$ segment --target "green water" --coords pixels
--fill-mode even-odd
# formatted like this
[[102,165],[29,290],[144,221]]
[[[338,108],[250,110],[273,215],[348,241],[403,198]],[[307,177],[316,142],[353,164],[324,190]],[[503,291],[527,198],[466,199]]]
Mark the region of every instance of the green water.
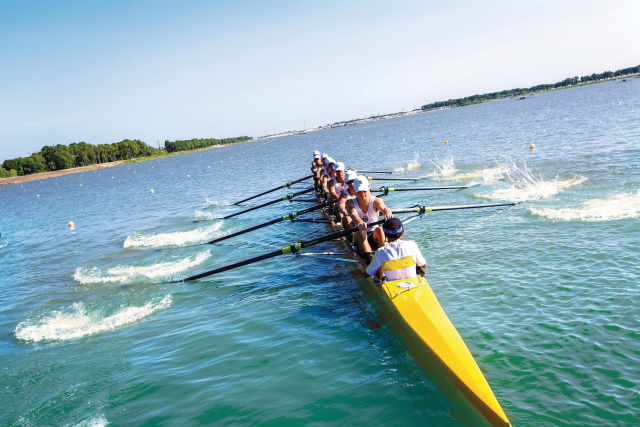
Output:
[[[280,224],[212,246],[191,246],[309,206],[305,203],[283,203],[225,221],[215,218],[238,210],[227,204],[307,174],[313,150],[320,150],[356,169],[396,169],[394,176],[423,178],[416,183],[397,183],[396,187],[477,183],[475,187],[460,191],[391,194],[385,201],[391,207],[523,201],[513,208],[434,213],[408,224],[406,238],[417,241],[428,262],[427,277],[437,297],[471,351],[512,423],[517,426],[640,425],[639,241],[640,231],[640,78],[540,94],[524,100],[508,100],[239,145],[0,188],[0,425],[385,425],[482,425],[482,421],[451,392],[436,372],[425,372],[386,318],[372,307],[345,262],[317,258],[285,256],[190,283],[163,283],[240,260],[327,232],[324,224]],[[339,249],[329,242],[313,252]]]

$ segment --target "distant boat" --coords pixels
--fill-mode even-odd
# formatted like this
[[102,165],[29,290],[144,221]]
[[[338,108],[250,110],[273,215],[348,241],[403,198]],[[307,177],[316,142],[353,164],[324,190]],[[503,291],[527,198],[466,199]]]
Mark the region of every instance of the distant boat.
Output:
[[627,82],[627,79],[626,78],[621,81],[626,82]]
[[527,99],[525,98],[527,97],[523,96],[519,98],[520,100]]

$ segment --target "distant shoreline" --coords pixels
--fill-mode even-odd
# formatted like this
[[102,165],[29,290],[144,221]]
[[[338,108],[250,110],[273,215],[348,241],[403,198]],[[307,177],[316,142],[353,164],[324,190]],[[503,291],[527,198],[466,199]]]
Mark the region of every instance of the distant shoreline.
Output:
[[[85,166],[54,171],[4,178],[0,178],[0,186],[27,182],[72,174],[117,166],[124,164],[140,162],[193,152],[228,146],[238,144],[243,142],[238,142],[231,144],[221,144],[208,147],[185,151],[170,153],[166,153],[166,154],[112,162],[96,164]],[[250,142],[260,140],[259,138],[244,142]]]

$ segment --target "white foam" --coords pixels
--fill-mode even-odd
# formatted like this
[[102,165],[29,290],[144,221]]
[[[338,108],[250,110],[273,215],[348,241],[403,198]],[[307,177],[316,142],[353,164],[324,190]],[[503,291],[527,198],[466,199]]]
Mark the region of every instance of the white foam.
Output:
[[1,249],[7,246],[8,244],[8,242],[4,242],[6,243],[0,244],[0,249]]
[[453,157],[449,156],[443,160],[437,159],[435,161],[431,160],[431,162],[437,169],[433,172],[427,176],[438,178],[446,178],[450,177],[455,174],[457,170],[454,163]]
[[485,198],[518,202],[541,199],[552,196],[567,188],[581,184],[588,180],[582,176],[576,176],[570,179],[562,180],[557,177],[551,180],[546,180],[541,177],[536,177],[527,167],[524,163],[521,167],[513,160],[507,158],[507,169],[503,172],[511,183],[507,188],[498,189],[489,194],[481,194],[475,193],[475,196]]
[[[468,173],[457,174],[451,178],[453,178],[456,180],[466,180],[470,179],[474,180],[471,184],[491,184],[495,182],[504,178],[505,174],[509,171],[509,167],[506,165],[499,165],[498,167],[492,168],[487,168],[478,170]],[[482,179],[481,182],[474,181],[478,179]]]
[[37,319],[28,319],[17,326],[15,332],[16,337],[21,340],[32,342],[63,340],[75,339],[101,332],[112,330],[118,327],[131,324],[159,310],[166,309],[172,302],[171,295],[166,295],[161,301],[151,302],[139,307],[133,306],[123,307],[118,311],[106,317],[102,317],[100,311],[88,312],[83,303],[75,303],[71,308],[64,311],[54,311],[50,315],[41,317]]
[[200,243],[211,239],[222,226],[222,221],[207,227],[198,228],[188,231],[183,231],[168,233],[149,234],[139,233],[139,232],[127,237],[123,245],[124,248],[155,248],[167,246],[183,246],[196,243]]
[[162,280],[169,280],[175,278],[176,274],[182,272],[198,265],[208,259],[211,255],[210,251],[204,251],[199,253],[176,261],[160,262],[147,266],[118,266],[105,270],[95,267],[80,267],[76,269],[73,278],[78,282],[84,284],[107,283],[130,283],[135,281],[156,282]]
[[85,420],[81,421],[80,423],[76,424],[76,427],[106,427],[109,423],[105,416],[103,415],[99,415],[92,418]]
[[223,218],[223,216],[218,214],[214,214],[214,213],[197,210],[195,210],[195,221],[209,221],[211,220]]
[[219,202],[215,200],[211,200],[207,198],[203,208],[204,209],[215,207],[223,207],[230,206],[230,203],[226,201],[220,202]]
[[421,167],[421,165],[419,162],[419,153],[415,153],[414,159],[410,160],[406,165],[394,168],[394,172],[401,172],[407,170],[413,170],[417,169]]
[[563,220],[568,221],[574,220],[589,221],[604,221],[636,218],[640,218],[640,191],[635,194],[616,194],[610,197],[603,199],[596,199],[585,202],[581,207],[575,208],[563,208],[559,209],[545,208],[529,208],[533,214],[542,216],[551,219]]

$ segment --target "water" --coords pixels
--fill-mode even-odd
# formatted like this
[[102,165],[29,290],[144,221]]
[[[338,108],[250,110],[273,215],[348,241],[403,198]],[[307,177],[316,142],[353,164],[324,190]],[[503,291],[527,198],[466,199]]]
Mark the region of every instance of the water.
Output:
[[[367,303],[347,264],[328,259],[282,257],[183,285],[164,282],[221,266],[326,232],[324,224],[283,223],[212,246],[191,246],[275,218],[307,204],[282,203],[223,222],[216,218],[237,210],[228,203],[306,175],[315,148],[360,169],[396,169],[396,176],[421,176],[419,183],[392,183],[392,187],[477,183],[468,190],[391,194],[386,203],[393,207],[522,201],[514,208],[432,213],[408,224],[407,237],[417,241],[429,263],[427,276],[438,298],[469,347],[513,424],[520,425],[602,426],[640,424],[640,355],[638,266],[640,262],[640,81],[612,82],[541,94],[522,100],[507,100],[261,142],[248,143],[0,188],[0,425],[9,425],[381,425],[479,425],[416,362],[403,343]],[[337,250],[328,243],[313,251]]]

